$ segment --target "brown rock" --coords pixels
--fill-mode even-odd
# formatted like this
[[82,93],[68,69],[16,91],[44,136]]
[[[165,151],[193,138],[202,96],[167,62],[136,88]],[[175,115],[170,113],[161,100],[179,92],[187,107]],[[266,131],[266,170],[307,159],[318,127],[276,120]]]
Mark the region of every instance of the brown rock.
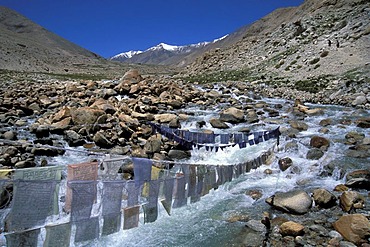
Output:
[[262,196],[262,192],[261,190],[253,189],[251,190],[249,190],[244,193],[249,196],[254,200],[257,200],[261,198]]
[[65,106],[61,109],[61,110],[54,115],[52,119],[52,123],[58,122],[61,121],[61,120],[71,116],[71,112],[69,107]]
[[230,127],[225,123],[219,119],[213,118],[211,120],[210,118],[210,123],[213,128],[224,129],[226,129]]
[[343,191],[347,191],[350,189],[348,187],[342,184],[338,184],[340,185],[335,186],[334,191],[345,192]]
[[329,140],[323,137],[317,136],[313,136],[310,141],[310,146],[317,148],[321,148],[328,149],[326,148],[330,146],[330,144]]
[[138,70],[136,69],[131,69],[125,73],[121,80],[133,80],[137,82],[142,81],[140,80],[144,80],[143,79]]
[[299,121],[289,121],[289,123],[291,127],[300,131],[306,131],[308,129],[308,125],[306,123]]
[[345,239],[356,244],[360,244],[364,242],[366,242],[365,238],[370,235],[370,223],[368,219],[363,215],[359,214],[349,214],[351,215],[346,215],[342,216],[339,220],[333,223],[335,230],[339,232]]
[[313,197],[315,204],[322,208],[329,208],[335,205],[336,203],[336,196],[327,190],[325,189],[321,189],[321,188],[319,189],[315,189],[313,192]]
[[287,170],[288,168],[292,166],[293,162],[291,159],[292,158],[286,157],[285,158],[279,159],[278,163],[279,165],[280,170],[283,171]]
[[344,192],[343,192],[339,199],[340,201],[340,205],[343,211],[348,212],[351,210],[355,209],[362,208],[364,207],[364,203],[365,199],[362,195],[355,191],[346,191]]
[[300,236],[304,234],[304,226],[298,223],[291,221],[290,221],[283,223],[280,227],[280,233],[284,236]]
[[105,114],[106,113],[102,110],[92,108],[88,107],[84,107],[76,109],[75,109],[71,111],[72,119],[73,123],[77,125],[89,125],[94,124],[99,117]]
[[239,123],[244,121],[244,112],[241,110],[234,107],[231,107],[225,110],[220,113],[220,120],[226,122],[235,123]]

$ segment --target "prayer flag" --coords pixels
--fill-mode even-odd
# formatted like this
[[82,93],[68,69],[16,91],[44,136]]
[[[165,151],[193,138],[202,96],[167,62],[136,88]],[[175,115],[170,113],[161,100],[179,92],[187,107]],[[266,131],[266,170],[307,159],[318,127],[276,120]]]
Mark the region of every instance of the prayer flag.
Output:
[[71,224],[72,223],[68,222],[66,223],[54,225],[49,225],[45,226],[46,231],[46,235],[43,247],[68,247],[70,246],[71,228]]
[[14,183],[16,188],[14,192],[11,211],[10,210],[9,223],[9,231],[17,231],[35,227],[36,226],[43,225],[47,216],[52,215],[53,206],[53,202],[54,194],[56,183],[55,181],[44,181],[32,180],[28,181],[22,180],[16,180]]

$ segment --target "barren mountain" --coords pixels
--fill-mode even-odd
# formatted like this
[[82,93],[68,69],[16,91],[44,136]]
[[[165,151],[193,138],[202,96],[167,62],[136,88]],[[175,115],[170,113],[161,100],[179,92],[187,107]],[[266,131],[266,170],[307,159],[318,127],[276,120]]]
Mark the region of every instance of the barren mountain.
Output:
[[[122,74],[123,70],[127,70],[129,66],[116,62],[108,61],[100,56],[81,47],[49,31],[25,17],[14,11],[5,7],[0,7],[0,70],[53,73],[74,74],[85,73],[92,74]],[[143,71],[148,71],[147,66]]]
[[240,79],[261,79],[281,80],[292,79],[296,81],[311,78],[331,75],[356,74],[368,80],[370,56],[369,51],[370,45],[369,38],[370,28],[369,21],[370,9],[369,2],[365,0],[306,0],[301,6],[279,9],[243,29],[243,37],[238,41],[222,47],[206,52],[187,68],[186,73],[191,76],[194,80],[213,81]]

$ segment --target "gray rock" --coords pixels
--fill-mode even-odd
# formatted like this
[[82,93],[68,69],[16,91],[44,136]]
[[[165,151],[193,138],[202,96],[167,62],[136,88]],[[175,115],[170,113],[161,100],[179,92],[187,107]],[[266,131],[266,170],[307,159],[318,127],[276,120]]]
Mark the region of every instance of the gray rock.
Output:
[[271,197],[266,199],[266,202],[270,205],[279,210],[290,213],[297,214],[304,214],[308,212],[312,205],[312,198],[305,191],[301,190],[291,190],[293,191],[283,192],[279,192],[274,195]]
[[17,133],[13,131],[7,131],[3,134],[3,138],[7,140],[17,140]]
[[358,96],[356,98],[352,103],[353,106],[359,106],[365,104],[367,101],[366,97],[362,95]]
[[321,149],[315,148],[310,149],[307,153],[306,158],[312,160],[317,160],[321,158],[324,154],[324,153]]
[[256,220],[252,220],[254,219],[247,221],[245,226],[257,232],[265,232],[266,230],[266,229],[265,225],[260,222],[261,221]]
[[69,145],[69,146],[73,147],[77,146],[81,146],[81,145],[85,144],[85,141],[82,136],[73,130],[68,130],[66,131],[65,132],[65,137]]
[[183,159],[190,158],[190,156],[191,156],[189,152],[181,150],[170,150],[168,154],[169,158],[172,159],[176,160],[179,159]]

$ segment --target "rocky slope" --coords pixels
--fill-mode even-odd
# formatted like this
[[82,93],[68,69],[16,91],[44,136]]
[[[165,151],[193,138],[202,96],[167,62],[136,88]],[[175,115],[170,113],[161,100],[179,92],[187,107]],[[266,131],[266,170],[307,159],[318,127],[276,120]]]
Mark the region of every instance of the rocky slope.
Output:
[[279,9],[254,23],[245,29],[244,36],[241,40],[232,45],[207,52],[187,68],[187,72],[194,80],[213,81],[243,79],[263,79],[271,81],[301,81],[331,75],[337,76],[345,74],[349,76],[357,75],[360,80],[368,80],[369,72],[369,48],[370,44],[369,35],[370,31],[369,18],[370,9],[367,1],[359,0],[327,0],[323,1],[315,0],[306,0],[301,6],[289,8]]

